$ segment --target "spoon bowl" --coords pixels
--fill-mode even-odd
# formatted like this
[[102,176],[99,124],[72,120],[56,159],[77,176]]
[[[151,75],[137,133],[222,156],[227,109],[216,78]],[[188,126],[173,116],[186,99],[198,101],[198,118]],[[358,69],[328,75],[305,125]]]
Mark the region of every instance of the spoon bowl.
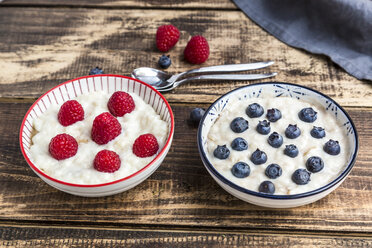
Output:
[[160,70],[148,67],[143,67],[133,70],[133,71],[131,76],[137,79],[147,83],[156,88],[161,87],[165,87],[169,84],[167,81],[172,75],[169,74]]

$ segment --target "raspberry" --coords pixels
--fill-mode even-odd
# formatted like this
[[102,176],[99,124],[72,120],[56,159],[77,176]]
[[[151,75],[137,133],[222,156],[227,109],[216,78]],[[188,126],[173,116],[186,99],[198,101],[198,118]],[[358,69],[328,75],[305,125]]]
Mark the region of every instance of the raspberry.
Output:
[[153,135],[148,133],[140,136],[136,139],[133,145],[132,150],[134,154],[138,157],[149,157],[154,155],[158,151],[159,147],[156,137]]
[[54,159],[61,160],[66,159],[74,156],[77,152],[78,148],[78,144],[74,137],[65,133],[58,135],[51,139],[50,143],[49,144],[49,152]]
[[91,136],[94,142],[95,141],[98,145],[106,144],[110,141],[116,138],[121,132],[121,126],[117,119],[109,113],[108,112],[104,112],[96,117],[93,122],[92,130],[91,131]]
[[66,126],[72,125],[73,124],[84,119],[84,111],[81,105],[78,101],[74,100],[69,100],[62,105],[58,113],[58,119],[61,125]]
[[158,28],[156,35],[156,45],[159,51],[164,52],[166,52],[172,48],[178,41],[180,36],[180,32],[179,31],[175,26],[171,25],[163,25]]
[[122,91],[118,91],[114,93],[113,93],[109,100],[107,105],[110,112],[113,116],[118,117],[124,116],[124,115],[133,111],[135,107],[135,104],[132,97],[127,93]]
[[120,158],[118,154],[112,151],[108,150],[102,150],[96,154],[93,164],[94,164],[94,167],[97,171],[104,172],[112,173],[116,171],[120,168],[121,164],[121,162]]
[[188,43],[184,51],[184,58],[189,62],[193,64],[201,64],[205,62],[208,58],[209,56],[209,46],[207,40],[202,36],[198,35],[191,38],[191,39]]

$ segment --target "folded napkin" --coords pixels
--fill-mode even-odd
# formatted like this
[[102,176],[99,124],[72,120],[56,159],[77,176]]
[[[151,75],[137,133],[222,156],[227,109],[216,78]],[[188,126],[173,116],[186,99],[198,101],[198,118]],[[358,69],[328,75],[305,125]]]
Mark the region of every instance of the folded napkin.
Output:
[[332,61],[339,65],[352,75],[359,79],[365,79],[372,80],[372,0],[233,0],[238,7],[251,19],[267,31],[282,41],[291,46],[304,49],[312,53],[328,55]]

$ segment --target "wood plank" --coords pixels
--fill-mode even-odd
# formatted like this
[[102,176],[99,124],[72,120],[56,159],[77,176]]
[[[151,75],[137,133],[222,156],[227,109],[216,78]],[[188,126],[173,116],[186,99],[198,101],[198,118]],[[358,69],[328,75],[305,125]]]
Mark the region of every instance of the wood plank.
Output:
[[5,0],[0,4],[7,6],[11,5],[12,6],[18,5],[21,6],[26,6],[30,5],[35,6],[62,6],[85,7],[96,7],[127,8],[131,7],[138,8],[185,8],[220,9],[238,9],[233,2],[229,0],[191,0],[187,1],[181,0],[171,0],[166,1],[162,0],[155,1],[137,0],[113,0],[109,1],[105,0],[81,0],[83,1],[66,0],[62,2],[61,1],[45,0]]
[[0,221],[37,221],[51,223],[76,223],[108,225],[162,225],[179,227],[186,226],[233,228],[247,230],[252,228],[270,230],[276,229],[285,230],[291,229],[302,230],[361,232],[372,233],[372,180],[372,152],[370,148],[372,144],[372,108],[347,108],[348,112],[354,120],[359,131],[361,147],[354,169],[342,185],[332,193],[318,202],[298,208],[277,210],[263,208],[246,203],[230,195],[217,185],[207,172],[200,159],[196,143],[196,128],[187,123],[189,112],[195,105],[186,105],[172,104],[176,121],[176,131],[171,149],[163,163],[155,173],[143,183],[128,191],[114,196],[98,198],[83,198],[63,193],[47,185],[31,171],[22,156],[18,146],[18,130],[21,120],[31,103],[13,102],[0,102],[0,185]]
[[282,234],[274,234],[262,232],[224,232],[184,230],[167,230],[119,229],[101,229],[81,227],[81,228],[68,227],[42,226],[0,226],[0,245],[5,247],[156,247],[227,247],[282,247],[350,247],[355,248],[372,246],[372,237],[334,236],[329,235],[315,236],[307,234],[288,233]]
[[[252,22],[241,11],[169,10],[154,10],[132,9],[133,10],[62,8],[19,8],[1,7],[0,12],[0,92],[0,97],[37,97],[52,87],[64,81],[88,74],[91,67],[102,66],[106,73],[129,75],[134,68],[145,66],[156,67],[156,62],[161,54],[155,47],[155,35],[158,25],[170,23],[176,25],[181,31],[180,41],[169,53],[174,64],[167,70],[172,73],[185,71],[197,67],[183,61],[182,51],[191,35],[203,34],[209,42],[211,50],[210,58],[203,66],[234,63],[244,63],[271,60],[277,61],[275,65],[265,71],[275,71],[280,73],[274,80],[296,83],[314,88],[332,97],[343,106],[372,106],[372,91],[370,82],[358,80],[350,76],[324,56],[310,54],[300,50],[289,47],[264,31]],[[210,103],[223,93],[240,86],[246,85],[248,82],[200,82],[181,86],[165,96],[170,102],[201,103]]]

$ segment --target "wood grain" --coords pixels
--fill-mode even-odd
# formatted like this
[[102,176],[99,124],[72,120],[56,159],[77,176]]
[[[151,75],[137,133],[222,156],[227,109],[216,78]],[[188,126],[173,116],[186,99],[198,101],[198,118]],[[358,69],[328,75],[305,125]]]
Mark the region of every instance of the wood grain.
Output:
[[360,152],[356,163],[350,175],[338,189],[318,202],[299,208],[276,210],[258,207],[239,200],[226,192],[216,184],[204,168],[198,153],[196,142],[196,128],[187,123],[189,112],[193,105],[172,104],[175,115],[176,126],[173,144],[164,162],[152,176],[140,185],[126,192],[113,196],[98,198],[83,198],[63,193],[49,186],[34,174],[23,159],[18,146],[18,130],[21,120],[31,103],[7,102],[0,102],[0,131],[2,135],[0,142],[0,221],[27,221],[47,223],[55,223],[59,225],[79,223],[106,226],[130,225],[134,226],[153,225],[163,225],[177,227],[185,226],[231,228],[242,230],[256,229],[271,230],[303,230],[359,232],[363,233],[372,232],[372,180],[372,167],[370,162],[372,158],[372,121],[372,109],[351,108],[347,109],[356,124],[360,137]]
[[123,8],[130,8],[128,7],[137,8],[175,8],[179,8],[218,9],[229,9],[233,10],[238,9],[233,2],[229,0],[174,0],[170,1],[164,0],[152,0],[148,1],[144,0],[113,0],[109,1],[105,0],[82,0],[78,1],[70,0],[61,1],[47,0],[5,0],[1,4],[7,6],[11,5],[26,6],[61,6],[84,7],[93,7],[97,8],[100,7]]
[[[138,0],[92,0],[88,1],[6,0],[0,4],[0,242],[0,246],[19,247],[243,247],[372,247],[372,149],[372,84],[368,81],[360,81],[350,76],[324,56],[311,54],[289,47],[264,31],[240,12],[230,0]],[[52,87],[67,80],[88,74],[91,67],[100,66],[107,73],[129,75],[134,68],[145,66],[155,67],[161,54],[155,47],[156,28],[163,24],[173,24],[181,30],[180,42],[169,52],[173,64],[167,71],[176,73],[199,67],[183,61],[183,50],[191,36],[201,34],[208,39],[211,50],[210,58],[203,66],[273,60],[277,63],[263,72],[274,71],[279,73],[275,80],[296,83],[314,88],[330,96],[344,106],[354,120],[360,135],[359,155],[351,174],[337,190],[316,203],[293,209],[267,209],[248,204],[230,195],[217,185],[204,168],[199,156],[196,144],[196,127],[187,122],[190,109],[197,106],[206,107],[219,96],[249,82],[202,82],[183,85],[165,96],[171,103],[176,118],[176,130],[172,147],[162,165],[149,179],[129,191],[113,196],[98,198],[82,198],[61,192],[49,186],[33,173],[21,155],[18,143],[18,134],[21,120],[34,99]]]
[[[167,70],[172,73],[185,71],[199,66],[187,64],[183,59],[183,50],[188,40],[192,35],[203,34],[209,42],[211,53],[210,58],[203,66],[234,63],[243,63],[272,60],[277,63],[265,71],[275,71],[279,73],[274,80],[296,83],[314,88],[332,97],[344,106],[372,107],[372,87],[370,82],[358,80],[350,76],[324,56],[311,54],[294,48],[289,47],[264,31],[252,22],[240,11],[197,10],[125,9],[40,8],[0,7],[0,69],[0,97],[29,97],[34,98],[61,82],[87,74],[92,67],[101,66],[108,73],[129,75],[134,68],[144,66],[156,67],[156,63],[160,55],[155,46],[155,35],[158,25],[172,23],[181,30],[181,37],[177,45],[169,53],[174,64]],[[222,94],[237,87],[244,85],[248,82],[200,82],[181,86],[165,97],[171,102],[196,103],[210,103]]]
[[372,237],[334,236],[314,236],[310,234],[287,233],[283,235],[258,232],[226,232],[222,231],[216,232],[211,231],[175,230],[165,230],[121,229],[107,229],[66,227],[44,226],[35,227],[25,226],[0,226],[0,246],[7,247],[149,247],[153,248],[162,247],[228,247],[278,247],[282,248],[287,247],[350,247],[355,248],[372,246]]

